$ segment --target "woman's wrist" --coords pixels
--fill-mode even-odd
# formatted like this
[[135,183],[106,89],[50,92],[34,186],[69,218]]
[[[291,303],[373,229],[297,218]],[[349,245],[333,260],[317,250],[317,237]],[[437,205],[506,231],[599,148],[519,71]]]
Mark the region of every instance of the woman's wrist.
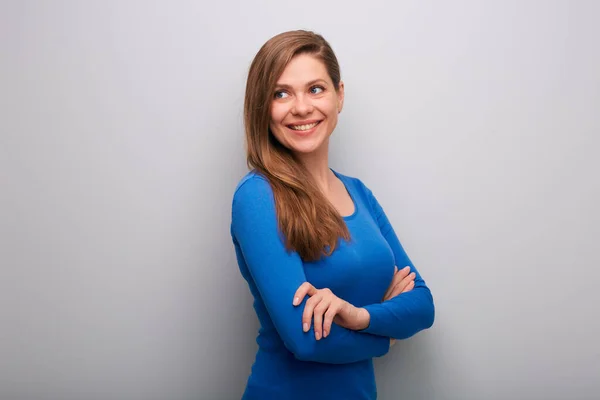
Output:
[[357,329],[355,330],[362,330],[368,328],[370,324],[370,315],[367,309],[361,307],[359,308],[358,308]]
[[370,315],[368,311],[364,308],[355,306],[347,302],[346,301],[345,307],[342,308],[339,313],[335,318],[334,322],[341,326],[351,330],[357,331],[365,329],[370,325]]

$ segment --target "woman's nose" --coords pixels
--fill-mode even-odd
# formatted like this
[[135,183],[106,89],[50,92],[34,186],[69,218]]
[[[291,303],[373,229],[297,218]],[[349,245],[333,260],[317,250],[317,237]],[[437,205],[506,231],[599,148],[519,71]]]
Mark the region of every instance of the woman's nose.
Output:
[[292,113],[295,114],[302,115],[309,114],[313,109],[310,99],[305,96],[297,96],[294,101],[294,103],[292,109]]

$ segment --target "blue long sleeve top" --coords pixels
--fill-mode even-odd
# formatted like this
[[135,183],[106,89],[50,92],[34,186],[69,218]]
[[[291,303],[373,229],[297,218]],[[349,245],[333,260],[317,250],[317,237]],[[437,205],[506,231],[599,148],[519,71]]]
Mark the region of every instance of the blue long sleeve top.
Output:
[[[238,184],[233,198],[231,232],[239,268],[254,298],[254,306],[261,326],[257,338],[258,350],[243,397],[247,400],[304,399],[376,399],[377,394],[372,359],[386,354],[389,350],[390,338],[405,339],[432,325],[434,318],[434,304],[430,291],[404,250],[382,208],[371,191],[358,179],[346,176],[332,170],[344,184],[354,203],[353,215],[342,217],[352,235],[350,241],[341,240],[332,255],[315,262],[304,262],[296,252],[287,251],[278,227],[273,192],[267,180],[255,171],[248,173]],[[334,294],[356,306],[366,308],[370,315],[370,325],[362,331],[355,331],[333,324],[328,337],[316,341],[312,327],[306,334],[302,328],[302,315],[307,298],[298,307],[292,304],[294,294],[300,285],[307,281],[317,288],[329,288]],[[382,303],[382,298],[393,278],[395,265],[401,268],[408,266],[416,273],[414,289]]]

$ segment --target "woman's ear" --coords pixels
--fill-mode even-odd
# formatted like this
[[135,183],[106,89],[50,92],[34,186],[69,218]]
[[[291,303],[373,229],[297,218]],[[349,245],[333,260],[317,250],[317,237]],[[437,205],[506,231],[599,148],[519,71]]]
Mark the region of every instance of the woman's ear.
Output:
[[343,81],[340,81],[338,91],[337,89],[338,103],[338,112],[339,114],[342,110],[344,101],[344,85]]

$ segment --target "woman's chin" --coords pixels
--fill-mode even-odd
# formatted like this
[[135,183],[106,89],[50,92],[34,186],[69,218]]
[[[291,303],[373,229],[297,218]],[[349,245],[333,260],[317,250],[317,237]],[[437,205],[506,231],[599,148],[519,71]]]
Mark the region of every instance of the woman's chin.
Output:
[[327,138],[320,135],[311,135],[307,137],[301,137],[289,135],[286,135],[283,142],[288,149],[295,153],[300,154],[310,154],[315,152],[322,148],[328,142]]
[[296,143],[292,146],[292,150],[296,153],[301,154],[309,154],[313,153],[319,149],[320,148],[320,144],[316,143]]

